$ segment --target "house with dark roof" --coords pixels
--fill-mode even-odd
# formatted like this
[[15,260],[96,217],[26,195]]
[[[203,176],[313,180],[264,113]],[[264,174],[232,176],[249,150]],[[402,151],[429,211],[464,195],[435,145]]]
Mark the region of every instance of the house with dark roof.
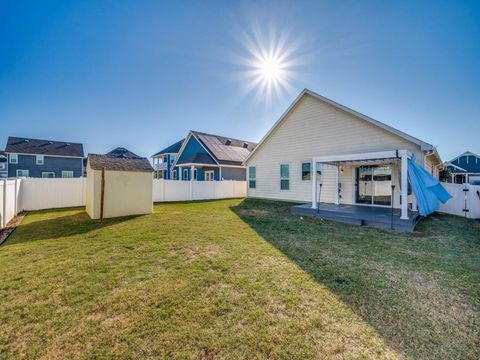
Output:
[[125,148],[121,147],[117,147],[106,154],[106,156],[118,158],[122,158],[137,159],[141,158],[141,157]]
[[212,181],[215,180],[246,180],[246,170],[243,163],[250,153],[255,148],[256,143],[248,141],[194,131],[190,131],[178,152],[175,160],[170,168],[173,179],[184,180]]
[[8,177],[60,178],[82,177],[83,173],[83,162],[84,152],[82,143],[74,143],[62,141],[55,141],[16,137],[9,137],[6,145],[5,152],[8,158]]
[[153,166],[155,170],[155,178],[171,179],[175,179],[172,176],[177,174],[169,170],[171,166],[175,160],[177,155],[180,150],[185,139],[182,139],[152,155]]
[[452,182],[461,184],[466,183],[470,183],[474,181],[480,181],[480,156],[474,153],[467,151],[460,155],[449,161],[444,163],[444,168],[450,172]]
[[2,151],[0,151],[0,178],[4,178],[8,177],[8,163],[7,154]]

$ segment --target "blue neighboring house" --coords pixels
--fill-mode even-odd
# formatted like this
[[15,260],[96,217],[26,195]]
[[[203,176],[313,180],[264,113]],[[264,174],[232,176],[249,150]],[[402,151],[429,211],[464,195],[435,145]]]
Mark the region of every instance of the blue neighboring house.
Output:
[[177,155],[180,150],[185,139],[182,139],[162,150],[153,155],[152,156],[153,165],[155,172],[155,178],[162,178],[168,180],[177,180],[177,173],[170,171],[171,166],[175,160]]
[[7,154],[6,154],[2,151],[0,151],[0,178],[4,178],[8,177],[8,163]]
[[55,141],[15,137],[9,137],[6,145],[5,152],[8,158],[8,177],[24,177],[47,178],[65,178],[82,177],[83,173],[83,162],[84,154],[83,145],[79,143],[73,143],[61,141]]
[[204,133],[196,131],[190,131],[183,143],[173,163],[170,168],[172,179],[185,180],[210,181],[217,180],[246,180],[246,169],[243,163],[250,153],[256,147],[257,143],[222,136]]
[[448,169],[452,176],[452,182],[461,184],[466,183],[471,183],[474,181],[480,181],[480,156],[469,151],[467,151],[448,162],[444,163],[444,168]]

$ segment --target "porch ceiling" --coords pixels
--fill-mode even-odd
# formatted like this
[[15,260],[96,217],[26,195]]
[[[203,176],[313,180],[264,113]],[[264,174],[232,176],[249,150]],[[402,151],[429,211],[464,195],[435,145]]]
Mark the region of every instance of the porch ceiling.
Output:
[[396,159],[388,158],[383,159],[361,160],[342,161],[318,162],[324,164],[328,165],[341,166],[358,166],[379,165],[389,165],[396,164],[400,163],[401,159],[400,158]]

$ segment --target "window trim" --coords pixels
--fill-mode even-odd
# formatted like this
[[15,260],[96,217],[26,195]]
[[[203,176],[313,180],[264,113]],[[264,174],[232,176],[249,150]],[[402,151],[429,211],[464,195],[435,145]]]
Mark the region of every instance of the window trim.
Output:
[[56,176],[55,172],[53,171],[42,171],[41,174],[41,178],[51,178],[49,177],[44,177],[44,174],[53,174],[53,178],[57,177]]
[[[9,163],[12,164],[18,164],[18,154],[9,154]],[[12,160],[15,159],[15,161]]]
[[[215,171],[213,170],[205,170],[204,173],[204,177],[205,181],[214,181],[215,175]],[[209,180],[207,180],[207,173],[211,175]]]
[[[312,176],[313,168],[312,161],[302,161],[301,164],[301,180],[304,181],[310,181],[312,180]],[[309,171],[310,178],[308,179],[303,179],[303,164],[306,164],[307,162],[310,166],[310,173]],[[316,165],[316,175],[317,181],[322,174],[322,164],[317,162]]]
[[6,170],[6,162],[0,162],[0,170]]
[[[280,166],[280,190],[282,191],[286,191],[290,190],[290,164],[286,163],[281,163]],[[286,166],[288,171],[288,177],[283,177],[282,174],[282,167],[285,166]],[[288,185],[287,188],[282,188],[282,181],[288,181]]]
[[[61,177],[64,178],[74,178],[74,171],[70,170],[62,170],[61,173]],[[71,176],[67,176],[69,177],[64,176],[64,173],[70,173],[73,175]]]
[[[43,166],[44,164],[44,156],[42,155],[35,155],[36,157],[36,165]],[[39,163],[39,161],[41,158],[41,163]]]
[[[256,166],[249,166],[248,169],[248,188],[251,189],[255,189],[256,187]],[[255,176],[253,178],[251,175],[251,169],[254,169]],[[253,181],[253,186],[251,186],[251,185]]]
[[[186,168],[184,170],[183,168],[182,180],[188,181],[189,179],[189,173],[190,169]],[[187,174],[186,176],[184,175]]]
[[177,171],[175,168],[173,171],[172,169],[172,175],[171,173],[172,180],[177,180]]
[[[29,177],[29,170],[27,169],[17,169],[16,172],[16,177]],[[27,175],[25,176],[19,175],[19,172],[26,172]]]

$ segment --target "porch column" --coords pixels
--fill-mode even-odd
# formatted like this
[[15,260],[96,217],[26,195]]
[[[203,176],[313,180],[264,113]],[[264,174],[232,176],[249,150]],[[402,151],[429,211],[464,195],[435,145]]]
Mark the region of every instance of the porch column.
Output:
[[335,179],[335,192],[336,190],[335,197],[335,205],[339,205],[339,173],[340,169],[339,165],[336,166]]
[[311,207],[315,209],[317,208],[317,195],[316,176],[316,163],[314,158],[313,157],[312,162],[311,178],[312,184],[312,202]]
[[405,220],[409,220],[408,213],[408,156],[406,151],[402,151],[401,158],[401,219]]

